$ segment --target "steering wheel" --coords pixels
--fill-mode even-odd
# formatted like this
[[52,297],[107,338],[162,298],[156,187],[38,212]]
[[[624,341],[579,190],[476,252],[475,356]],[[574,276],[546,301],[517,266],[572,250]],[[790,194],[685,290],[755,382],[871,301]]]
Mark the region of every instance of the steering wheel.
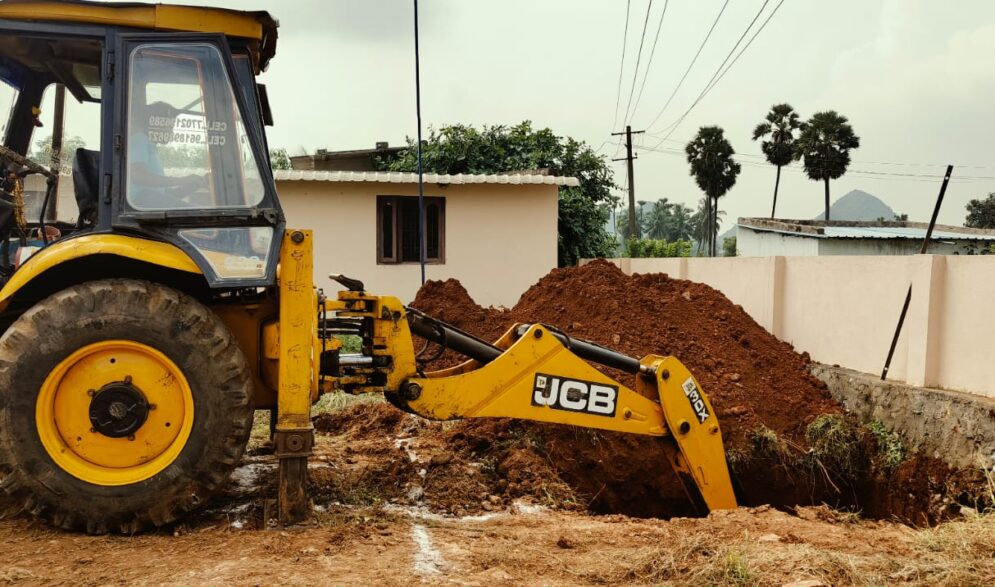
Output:
[[29,173],[34,173],[42,175],[51,180],[55,179],[56,175],[51,171],[3,145],[0,145],[0,157],[8,160],[27,169]]

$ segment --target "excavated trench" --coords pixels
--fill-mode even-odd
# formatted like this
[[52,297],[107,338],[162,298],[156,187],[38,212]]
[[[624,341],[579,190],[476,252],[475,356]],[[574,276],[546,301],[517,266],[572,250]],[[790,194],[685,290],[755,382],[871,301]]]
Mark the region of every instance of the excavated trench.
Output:
[[[981,469],[953,469],[933,458],[908,452],[897,436],[876,422],[860,422],[831,397],[824,383],[810,375],[810,359],[762,329],[741,308],[710,287],[657,274],[627,276],[611,263],[600,261],[575,268],[556,269],[529,289],[512,309],[480,308],[456,280],[426,283],[412,306],[482,338],[494,340],[515,322],[552,323],[574,337],[587,339],[639,358],[650,353],[676,356],[689,367],[709,395],[720,421],[740,501],[746,505],[770,504],[780,508],[825,503],[876,518],[893,518],[917,525],[930,524],[960,512],[962,507],[990,507],[990,488]],[[429,461],[397,464],[373,471],[380,491],[402,495],[410,474],[422,473],[425,504],[443,512],[464,513],[524,498],[559,507],[582,509],[599,514],[663,517],[695,514],[667,462],[659,440],[552,425],[509,421],[465,421],[446,426],[410,422],[387,406],[364,406],[318,420],[319,430],[362,437],[386,434],[417,437]],[[428,368],[441,368],[461,362],[463,358],[447,350]],[[627,384],[632,376],[609,372]]]

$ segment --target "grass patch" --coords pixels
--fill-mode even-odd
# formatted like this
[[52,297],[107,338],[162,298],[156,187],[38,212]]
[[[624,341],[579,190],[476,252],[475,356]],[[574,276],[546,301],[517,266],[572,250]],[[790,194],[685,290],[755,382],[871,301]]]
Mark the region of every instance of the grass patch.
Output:
[[370,393],[356,395],[339,392],[323,394],[312,408],[312,417],[318,414],[339,412],[353,405],[371,403],[381,403],[386,401],[382,395],[378,393],[374,394]]
[[755,573],[746,559],[741,553],[736,550],[729,550],[725,554],[718,568],[722,573],[716,578],[717,582],[738,585],[748,585],[753,584],[757,581]]
[[[945,523],[933,528],[910,531],[901,538],[893,537],[875,551],[849,546],[845,541],[830,547],[795,541],[763,541],[753,532],[746,530],[732,537],[715,532],[698,531],[670,533],[663,544],[619,553],[605,569],[581,576],[591,582],[609,584],[623,583],[722,586],[779,585],[802,580],[815,580],[827,585],[866,585],[955,586],[995,584],[995,516],[978,515]],[[861,531],[875,528],[874,523],[853,522]]]
[[877,454],[876,463],[887,475],[893,472],[907,459],[907,452],[899,436],[895,432],[888,430],[882,422],[875,420],[868,423],[864,427],[875,439],[877,447]]
[[362,346],[362,339],[360,336],[352,335],[335,335],[335,338],[339,339],[342,343],[340,350],[341,353],[360,353]]
[[806,429],[806,438],[810,447],[810,456],[818,461],[839,478],[853,480],[859,478],[864,468],[865,461],[858,430],[840,414],[826,414],[815,419]]
[[786,460],[790,455],[790,451],[788,446],[776,432],[764,425],[761,425],[751,432],[750,439],[754,449],[757,454],[762,456],[775,458],[779,460]]

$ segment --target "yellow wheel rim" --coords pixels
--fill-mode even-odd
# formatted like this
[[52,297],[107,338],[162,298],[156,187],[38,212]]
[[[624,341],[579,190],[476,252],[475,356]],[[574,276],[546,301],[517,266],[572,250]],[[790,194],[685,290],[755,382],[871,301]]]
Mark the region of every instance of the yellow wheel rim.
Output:
[[[177,458],[190,436],[194,417],[193,396],[185,376],[173,361],[152,347],[129,340],[110,340],[91,344],[80,349],[58,364],[43,383],[36,403],[36,424],[39,436],[48,454],[61,469],[86,482],[106,486],[118,486],[141,482],[161,472]],[[129,385],[147,404],[147,415],[137,428],[124,437],[117,438],[106,435],[97,430],[90,414],[91,402],[111,386]]]

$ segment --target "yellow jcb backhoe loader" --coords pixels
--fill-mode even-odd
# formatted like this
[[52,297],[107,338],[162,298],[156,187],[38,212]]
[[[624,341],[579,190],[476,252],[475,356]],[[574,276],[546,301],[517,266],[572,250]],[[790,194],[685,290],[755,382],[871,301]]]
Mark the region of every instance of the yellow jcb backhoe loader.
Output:
[[[271,120],[265,90],[255,79],[274,56],[278,25],[267,13],[132,3],[9,0],[0,2],[0,76],[12,101],[0,151],[0,248],[4,281],[0,300],[0,488],[15,503],[58,526],[92,532],[129,532],[170,522],[203,503],[226,482],[246,447],[255,409],[274,410],[273,446],[279,461],[278,515],[282,523],[295,523],[309,514],[305,480],[314,438],[309,409],[322,393],[383,393],[396,407],[427,418],[509,417],[655,436],[669,448],[669,463],[683,480],[690,498],[703,510],[736,507],[717,417],[693,375],[674,357],[648,356],[638,360],[568,336],[548,325],[523,323],[492,344],[404,306],[397,298],[369,294],[359,281],[332,275],[344,290],[327,300],[315,286],[312,274],[313,233],[286,227],[269,163],[264,128]],[[71,169],[26,157],[35,136],[44,93],[53,87],[92,112],[100,144],[67,153]],[[414,350],[414,334],[466,355],[468,361],[452,369],[425,373]],[[632,390],[593,368],[594,362],[637,375]],[[361,336],[361,353],[341,353],[341,335]],[[71,198],[57,197],[72,181]]]

